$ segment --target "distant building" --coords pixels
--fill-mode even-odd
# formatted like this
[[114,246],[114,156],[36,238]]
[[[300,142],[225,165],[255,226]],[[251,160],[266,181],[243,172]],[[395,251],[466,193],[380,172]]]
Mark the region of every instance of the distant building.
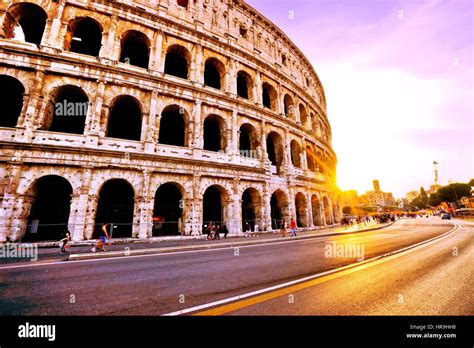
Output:
[[378,180],[373,181],[374,191],[368,191],[363,195],[360,196],[360,201],[362,206],[371,207],[375,207],[378,209],[386,207],[392,207],[397,205],[396,201],[393,196],[392,192],[385,192],[381,191],[380,185]]

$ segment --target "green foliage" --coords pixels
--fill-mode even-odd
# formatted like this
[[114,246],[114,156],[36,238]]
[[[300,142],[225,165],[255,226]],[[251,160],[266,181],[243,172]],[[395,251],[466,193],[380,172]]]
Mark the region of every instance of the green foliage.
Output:
[[458,183],[454,183],[447,186],[442,187],[438,190],[436,194],[438,198],[442,201],[449,202],[453,202],[462,198],[463,197],[471,197],[471,188],[470,184]]

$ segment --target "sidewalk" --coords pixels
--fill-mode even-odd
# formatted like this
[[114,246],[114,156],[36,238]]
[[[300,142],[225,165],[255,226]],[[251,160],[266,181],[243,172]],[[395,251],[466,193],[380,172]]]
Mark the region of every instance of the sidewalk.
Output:
[[[242,236],[236,237],[229,237],[225,240],[222,235],[220,240],[207,240],[206,236],[192,237],[172,237],[145,239],[120,239],[112,240],[112,245],[107,246],[107,252],[91,252],[91,246],[95,244],[94,240],[88,241],[84,241],[72,243],[69,249],[69,255],[60,254],[58,245],[56,247],[54,242],[42,243],[38,250],[38,261],[79,260],[139,255],[166,253],[180,251],[201,250],[215,248],[224,248],[278,242],[292,239],[296,240],[351,233],[357,233],[381,229],[390,226],[394,222],[383,224],[372,224],[355,228],[345,229],[340,226],[336,226],[307,231],[299,231],[296,238],[291,238],[289,230],[283,239],[279,233],[265,232],[259,233],[255,236],[248,238]],[[26,259],[0,259],[0,264],[16,262],[30,262]]]

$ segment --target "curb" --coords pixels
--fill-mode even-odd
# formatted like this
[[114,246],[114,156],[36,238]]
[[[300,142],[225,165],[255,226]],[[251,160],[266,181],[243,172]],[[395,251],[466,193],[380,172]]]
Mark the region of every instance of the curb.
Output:
[[378,230],[386,228],[394,224],[396,222],[390,222],[390,223],[379,226],[348,232],[336,232],[302,236],[294,238],[289,237],[273,239],[275,238],[264,240],[242,241],[218,244],[212,244],[188,246],[177,246],[173,247],[142,249],[133,250],[115,251],[96,253],[89,253],[73,254],[69,255],[67,261],[73,261],[97,259],[103,259],[121,257],[135,256],[142,255],[163,254],[175,252],[179,252],[216,249],[223,249],[231,247],[268,244],[285,241],[303,240],[331,236],[360,233]]

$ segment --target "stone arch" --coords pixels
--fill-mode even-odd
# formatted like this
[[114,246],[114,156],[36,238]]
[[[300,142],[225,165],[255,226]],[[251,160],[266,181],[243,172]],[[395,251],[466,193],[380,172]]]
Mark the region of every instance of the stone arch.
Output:
[[300,121],[303,127],[306,127],[307,125],[308,119],[307,110],[306,112],[306,107],[302,104],[300,102],[299,107]]
[[271,213],[270,211],[272,229],[279,229],[282,224],[287,224],[288,219],[289,215],[289,205],[288,198],[286,193],[280,189],[276,189],[272,194],[270,199],[270,203]]
[[203,194],[203,216],[204,232],[207,224],[208,225],[211,223],[222,225],[228,225],[227,216],[227,212],[229,208],[229,198],[228,191],[222,186],[218,184],[212,184],[206,188]]
[[165,74],[174,76],[185,79],[188,79],[189,75],[189,71],[191,63],[191,55],[189,51],[184,47],[180,45],[176,44],[168,47],[165,59]]
[[297,168],[301,168],[301,147],[299,143],[294,139],[293,139],[290,144],[291,152],[291,158],[293,166]]
[[134,216],[135,200],[135,191],[133,185],[127,180],[119,178],[114,178],[103,182],[99,190],[97,208],[95,212],[95,237],[97,238],[100,234],[100,228],[105,223],[110,224],[109,236],[112,238],[117,238],[132,237]]
[[220,90],[225,86],[225,77],[226,71],[225,66],[218,58],[212,57],[207,59],[205,63],[204,76],[204,85]]
[[216,152],[222,151],[226,151],[227,143],[227,125],[224,119],[220,115],[211,114],[206,117],[203,123],[203,138],[204,150]]
[[329,225],[333,223],[330,211],[329,201],[327,197],[325,195],[323,198],[324,213],[326,224]]
[[110,108],[106,135],[107,137],[130,140],[140,141],[142,125],[142,107],[140,102],[134,97],[127,95],[121,95],[114,99]]
[[185,147],[188,146],[188,133],[189,131],[187,125],[189,121],[189,115],[185,108],[175,104],[171,104],[164,108],[161,115],[159,134],[159,143],[161,144]]
[[2,111],[0,115],[0,127],[8,127],[12,128],[16,126],[22,110],[23,108],[23,96],[25,92],[25,89],[22,83],[17,79],[8,75],[0,75],[0,89],[3,91],[0,95],[0,104],[2,107]]
[[74,134],[83,134],[85,126],[85,122],[89,106],[89,98],[82,88],[74,85],[65,85],[54,88],[51,92],[49,98],[49,103],[45,111],[44,122],[40,129],[43,129],[54,132],[58,132]]
[[11,5],[6,12],[6,16],[4,24],[4,34],[6,38],[18,40],[35,44],[41,44],[47,19],[47,13],[39,6],[30,2],[18,2]]
[[272,165],[277,167],[277,169],[283,165],[284,161],[284,151],[283,140],[281,136],[276,131],[271,131],[267,137],[267,151],[268,157],[272,164]]
[[185,208],[184,200],[185,198],[185,190],[183,186],[176,182],[167,182],[160,185],[156,191],[155,194],[153,213],[153,236],[174,235],[183,235],[185,226],[184,224]]
[[314,151],[312,146],[308,145],[307,145],[305,150],[306,154],[308,170],[312,171],[316,171],[315,156]]
[[256,129],[251,123],[245,123],[240,126],[239,133],[239,152],[241,156],[251,158],[257,159],[260,157],[258,151],[259,146],[260,148],[260,143],[259,139],[260,137]]
[[255,226],[258,225],[260,230],[262,228],[261,213],[262,204],[261,197],[257,189],[249,187],[242,193],[241,200],[241,208],[242,231],[246,231],[246,224],[248,224],[252,231],[255,230]]
[[79,17],[73,19],[69,22],[64,45],[65,50],[81,54],[93,56],[98,56],[101,48],[103,27],[97,20],[90,17]]
[[149,65],[150,53],[150,46],[151,48],[150,40],[147,35],[137,30],[128,30],[122,35],[121,43],[120,62],[129,64],[143,68],[147,69]]
[[323,224],[321,213],[321,206],[319,198],[315,193],[311,197],[312,214],[313,218],[313,224],[316,226],[322,226]]
[[28,197],[24,210],[26,214],[27,226],[25,233],[21,241],[39,241],[52,240],[56,241],[62,238],[68,229],[68,224],[71,205],[71,197],[73,193],[71,182],[62,176],[56,175],[45,175],[36,179],[30,186],[27,192]]
[[188,4],[189,0],[177,0],[176,2],[178,6],[185,8],[189,7],[188,6]]
[[262,102],[263,106],[270,109],[274,111],[276,111],[277,107],[277,102],[278,94],[276,90],[270,83],[266,82],[265,81],[262,85]]
[[294,100],[289,94],[285,94],[284,99],[284,114],[288,117],[292,119],[294,119],[295,109],[295,104]]
[[242,70],[237,73],[237,95],[242,98],[247,99],[251,101],[253,100],[253,82],[252,78],[250,74],[243,70]]
[[300,227],[306,227],[308,226],[307,217],[307,202],[306,197],[303,193],[299,192],[295,195],[295,209],[297,226]]

